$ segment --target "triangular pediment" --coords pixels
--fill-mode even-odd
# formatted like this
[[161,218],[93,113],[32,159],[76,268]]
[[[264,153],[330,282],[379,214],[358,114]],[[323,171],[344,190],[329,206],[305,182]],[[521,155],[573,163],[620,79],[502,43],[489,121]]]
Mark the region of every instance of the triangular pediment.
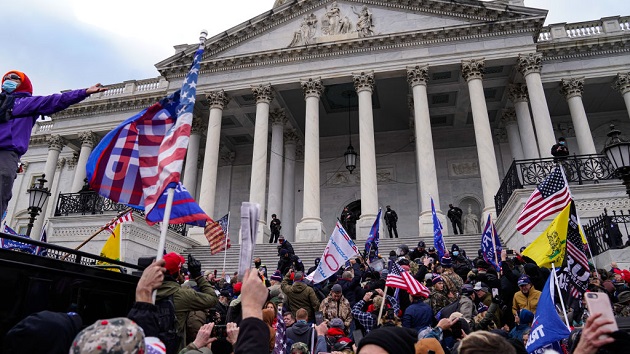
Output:
[[[438,0],[372,0],[367,3],[351,0],[336,1],[332,0],[303,0],[291,1],[207,40],[204,62],[225,62],[228,66],[238,61],[240,66],[247,61],[247,57],[277,57],[279,53],[305,49],[312,50],[320,47],[341,46],[351,43],[356,44],[367,41],[386,41],[399,36],[407,37],[428,36],[446,37],[460,35],[464,36],[469,32],[479,33],[507,27],[515,28],[522,26],[530,29],[542,27],[546,14],[545,10],[506,5],[504,1],[468,1],[464,3]],[[196,46],[191,46],[182,52],[156,65],[163,74],[183,71]]]

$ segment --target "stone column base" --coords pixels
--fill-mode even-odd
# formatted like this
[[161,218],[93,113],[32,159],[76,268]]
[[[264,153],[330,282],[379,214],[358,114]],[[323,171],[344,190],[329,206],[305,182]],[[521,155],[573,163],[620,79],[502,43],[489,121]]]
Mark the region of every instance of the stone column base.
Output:
[[[369,215],[365,217],[362,216],[357,222],[356,227],[356,240],[366,240],[369,235],[371,229],[376,219],[376,215]],[[381,239],[390,236],[383,233],[388,231],[384,225],[384,220],[381,220],[381,222],[379,225],[379,234]]]
[[269,242],[270,234],[271,234],[269,226],[265,223],[259,220],[258,223],[257,234],[255,240],[256,238],[256,244],[260,244],[267,243]]
[[[433,220],[431,211],[421,213],[419,217],[419,236],[424,238],[428,237],[430,238],[434,237]],[[436,209],[436,214],[441,223],[443,227],[442,231],[443,235],[448,234],[450,224],[447,220],[446,216],[440,211]]]
[[327,240],[323,224],[320,220],[309,219],[307,220],[303,220],[296,224],[295,241],[296,243],[309,242],[319,242]]
[[204,228],[200,227],[193,227],[189,229],[186,236],[198,242],[202,245],[207,246],[208,242],[204,234]]

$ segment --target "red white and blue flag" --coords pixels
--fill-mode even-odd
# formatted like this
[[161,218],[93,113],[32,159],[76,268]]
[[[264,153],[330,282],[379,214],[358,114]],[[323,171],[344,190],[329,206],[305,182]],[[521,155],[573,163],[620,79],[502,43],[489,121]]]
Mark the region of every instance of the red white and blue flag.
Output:
[[105,197],[122,204],[145,210],[147,224],[152,225],[163,220],[168,188],[175,188],[174,198],[170,220],[171,224],[186,223],[203,226],[209,218],[198,205],[180,181],[181,171],[189,141],[199,68],[204,46],[200,45],[194,57],[193,63],[184,81],[181,89],[173,93],[124,122],[105,136],[89,157],[86,170],[90,186]]
[[406,290],[410,295],[415,295],[419,294],[426,298],[428,298],[430,294],[430,290],[424,285],[417,280],[408,272],[403,269],[396,263],[392,262],[389,272],[386,279],[386,286]]

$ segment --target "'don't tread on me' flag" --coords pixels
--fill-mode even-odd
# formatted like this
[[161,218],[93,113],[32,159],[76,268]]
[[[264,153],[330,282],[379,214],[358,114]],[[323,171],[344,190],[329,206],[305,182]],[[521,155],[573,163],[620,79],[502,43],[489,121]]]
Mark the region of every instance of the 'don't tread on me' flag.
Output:
[[175,188],[175,193],[170,220],[170,224],[187,223],[203,227],[209,218],[201,209],[180,182],[181,171],[189,141],[199,68],[204,46],[200,45],[194,56],[193,63],[180,89],[127,120],[106,135],[93,151],[88,160],[86,171],[90,186],[100,194],[118,203],[145,210],[147,224],[152,225],[163,220],[167,188]]
[[553,171],[549,174],[541,184],[539,184],[527,201],[518,218],[517,223],[517,230],[523,234],[527,234],[533,228],[544,218],[562,210],[572,199],[562,166],[556,166]]
[[551,268],[552,264],[561,265],[565,257],[567,238],[567,230],[570,213],[570,205],[567,205],[556,217],[550,224],[522,253],[524,255],[534,260],[539,267]]

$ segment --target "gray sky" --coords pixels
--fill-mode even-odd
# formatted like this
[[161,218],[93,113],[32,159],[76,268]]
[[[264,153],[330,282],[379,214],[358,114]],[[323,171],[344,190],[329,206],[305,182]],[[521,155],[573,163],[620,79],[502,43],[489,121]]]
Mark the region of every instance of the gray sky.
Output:
[[[155,77],[159,74],[153,65],[174,53],[173,45],[197,42],[200,30],[207,29],[210,37],[271,9],[274,0],[181,0],[177,1],[155,0],[109,0],[103,1],[81,0],[21,0],[17,1],[3,1],[0,40],[3,48],[0,52],[0,75],[11,69],[23,71],[31,78],[37,96],[61,91],[59,90],[87,87],[97,82],[108,84],[129,80]],[[578,22],[618,15],[630,15],[630,2],[622,0],[525,0],[526,6],[549,9],[546,24],[564,22]]]

